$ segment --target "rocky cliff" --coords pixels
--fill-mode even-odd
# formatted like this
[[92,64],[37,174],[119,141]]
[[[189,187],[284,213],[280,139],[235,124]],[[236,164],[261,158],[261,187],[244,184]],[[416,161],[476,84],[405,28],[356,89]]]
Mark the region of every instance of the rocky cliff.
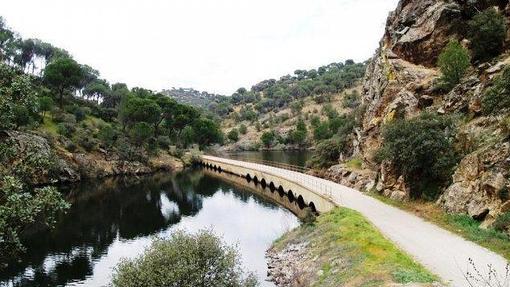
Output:
[[[425,111],[442,114],[461,114],[466,118],[459,127],[458,142],[463,145],[464,156],[456,168],[451,185],[445,189],[437,203],[450,212],[464,212],[490,224],[498,214],[510,210],[510,204],[508,196],[510,157],[510,145],[508,141],[508,133],[501,126],[504,116],[485,117],[481,115],[480,99],[491,80],[510,60],[508,52],[488,63],[474,67],[459,85],[448,93],[442,93],[436,86],[440,73],[435,66],[440,52],[451,39],[457,39],[465,45],[470,45],[466,39],[466,30],[467,22],[475,12],[494,6],[504,13],[510,21],[510,5],[508,1],[473,1],[401,0],[396,10],[389,15],[386,30],[379,48],[368,66],[363,87],[363,103],[366,107],[362,125],[357,132],[358,138],[355,142],[355,149],[357,156],[363,158],[365,172],[346,171],[345,166],[334,166],[325,175],[347,184],[356,182],[358,189],[376,189],[381,193],[393,198],[404,200],[409,198],[409,189],[402,178],[397,176],[387,163],[377,164],[373,156],[382,143],[381,130],[384,124],[398,118],[411,118]],[[350,179],[358,177],[356,181]]]
[[183,168],[182,161],[162,151],[158,156],[153,156],[146,162],[131,161],[121,160],[118,155],[106,152],[72,153],[64,149],[57,140],[52,141],[35,133],[31,133],[16,131],[0,131],[0,143],[9,145],[9,152],[0,153],[0,159],[9,162],[0,168],[0,175],[7,174],[22,174],[29,177],[27,181],[36,185],[41,185],[57,183],[75,182],[85,178],[100,178],[109,176],[146,174],[161,170],[178,170]]

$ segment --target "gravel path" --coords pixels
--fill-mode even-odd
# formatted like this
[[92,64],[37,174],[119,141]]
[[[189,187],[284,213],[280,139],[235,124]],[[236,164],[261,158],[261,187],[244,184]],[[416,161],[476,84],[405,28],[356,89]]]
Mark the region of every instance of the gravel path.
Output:
[[463,275],[469,270],[468,262],[470,258],[474,261],[475,265],[484,275],[488,274],[486,265],[491,264],[498,274],[503,276],[506,272],[507,261],[501,256],[485,248],[478,245],[407,212],[386,204],[351,188],[326,180],[300,173],[264,165],[209,156],[203,156],[207,159],[236,165],[290,179],[320,194],[333,200],[337,205],[355,210],[361,213],[379,229],[382,233],[432,272],[436,274],[446,283],[450,286],[459,287],[469,286]]

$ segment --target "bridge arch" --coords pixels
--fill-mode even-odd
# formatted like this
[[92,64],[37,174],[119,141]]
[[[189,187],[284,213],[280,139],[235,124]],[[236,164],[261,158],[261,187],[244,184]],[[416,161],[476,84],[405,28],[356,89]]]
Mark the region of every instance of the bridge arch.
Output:
[[252,178],[250,174],[247,174],[246,177],[247,182],[251,182]]
[[284,188],[280,185],[278,189],[278,192],[281,198],[282,197],[286,194],[285,193]]
[[312,202],[310,202],[308,206],[309,206],[312,212],[316,213],[317,211],[317,210],[314,203]]
[[301,210],[305,208],[306,206],[306,202],[305,204],[304,199],[300,194],[297,199],[297,202],[298,206]]
[[273,192],[277,189],[276,188],[273,182],[271,180],[269,187],[271,192]]
[[293,192],[291,191],[293,190],[289,190],[288,193],[288,197],[290,202],[293,203],[295,201],[295,197]]
[[261,185],[264,190],[267,186],[266,180],[263,178],[261,181]]
[[255,185],[258,185],[259,181],[260,180],[256,177],[258,176],[254,176],[253,181]]

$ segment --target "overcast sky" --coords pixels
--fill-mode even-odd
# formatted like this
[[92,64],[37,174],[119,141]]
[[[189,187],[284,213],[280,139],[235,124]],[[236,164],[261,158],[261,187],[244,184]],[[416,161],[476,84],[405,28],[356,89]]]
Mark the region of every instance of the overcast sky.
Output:
[[81,63],[87,64],[99,70],[102,76],[111,82],[126,82],[130,87],[139,86],[157,90],[174,87],[187,87],[230,95],[233,91],[242,86],[249,88],[259,81],[270,78],[278,78],[297,69],[311,69],[319,66],[352,58],[357,61],[363,61],[372,56],[383,34],[387,14],[396,7],[398,0],[138,0],[3,0],[0,15],[4,17],[9,26],[26,38],[39,38],[67,50]]

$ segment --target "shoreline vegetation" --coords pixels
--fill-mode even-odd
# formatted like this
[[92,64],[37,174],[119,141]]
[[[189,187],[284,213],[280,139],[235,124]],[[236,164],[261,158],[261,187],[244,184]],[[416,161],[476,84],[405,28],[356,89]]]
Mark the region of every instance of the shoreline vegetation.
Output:
[[337,208],[332,211],[318,216],[314,222],[306,223],[287,233],[275,241],[267,253],[270,277],[273,282],[278,282],[278,286],[380,286],[388,284],[426,283],[422,286],[430,286],[439,279],[398,248],[384,236],[358,212],[344,208]]

